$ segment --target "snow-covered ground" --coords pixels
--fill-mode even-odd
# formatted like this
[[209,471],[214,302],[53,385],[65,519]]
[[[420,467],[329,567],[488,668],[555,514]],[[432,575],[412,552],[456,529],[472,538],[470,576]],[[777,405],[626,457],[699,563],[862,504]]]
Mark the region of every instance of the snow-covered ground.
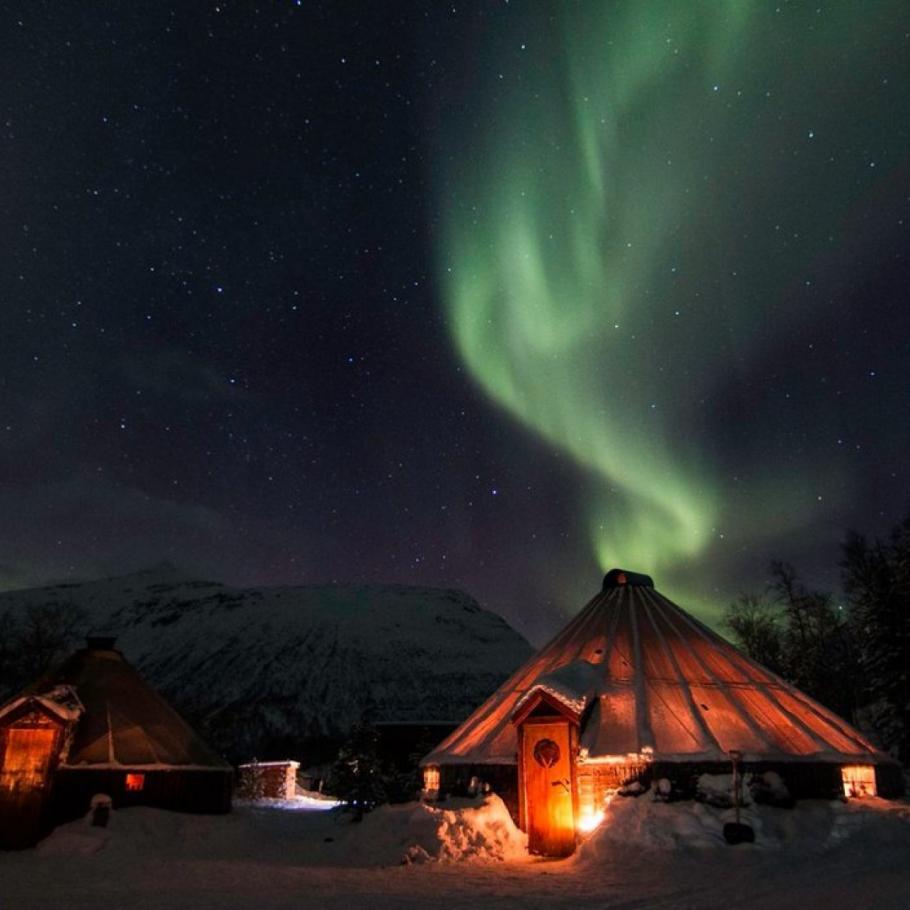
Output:
[[247,802],[225,817],[193,816],[146,809],[116,811],[109,829],[97,829],[81,821],[60,828],[34,851],[0,854],[0,909],[43,908],[165,908],[205,910],[212,908],[426,908],[599,908],[800,908],[907,910],[910,905],[910,805],[874,800],[850,803],[803,802],[794,810],[751,806],[746,817],[756,829],[757,844],[727,847],[719,832],[730,811],[695,803],[658,803],[647,794],[637,799],[613,799],[603,824],[572,858],[555,862],[527,857],[523,840],[497,797],[482,803],[455,802],[435,810],[418,804],[381,808],[356,825],[339,812]]

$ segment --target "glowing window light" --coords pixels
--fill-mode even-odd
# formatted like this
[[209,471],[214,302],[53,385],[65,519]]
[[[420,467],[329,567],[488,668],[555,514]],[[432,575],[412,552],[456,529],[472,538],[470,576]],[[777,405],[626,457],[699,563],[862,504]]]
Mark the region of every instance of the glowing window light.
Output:
[[127,773],[125,777],[125,789],[128,791],[135,792],[142,791],[144,788],[145,775],[140,773]]
[[440,787],[440,771],[438,767],[425,767],[423,773],[424,790],[429,791],[438,791]]
[[842,767],[842,779],[845,796],[852,798],[868,797],[877,795],[874,766],[868,765],[851,765]]

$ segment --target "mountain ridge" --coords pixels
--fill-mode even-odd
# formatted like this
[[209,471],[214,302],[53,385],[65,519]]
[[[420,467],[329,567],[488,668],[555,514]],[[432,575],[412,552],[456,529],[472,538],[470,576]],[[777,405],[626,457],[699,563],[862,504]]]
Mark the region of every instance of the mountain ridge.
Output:
[[0,613],[22,614],[30,607],[69,604],[85,614],[85,633],[114,635],[123,654],[224,752],[234,759],[273,754],[279,747],[343,737],[353,724],[364,718],[377,723],[438,724],[459,722],[533,653],[530,644],[505,621],[459,590],[399,585],[340,584],[241,588],[192,577],[170,564],[106,579],[0,592]]

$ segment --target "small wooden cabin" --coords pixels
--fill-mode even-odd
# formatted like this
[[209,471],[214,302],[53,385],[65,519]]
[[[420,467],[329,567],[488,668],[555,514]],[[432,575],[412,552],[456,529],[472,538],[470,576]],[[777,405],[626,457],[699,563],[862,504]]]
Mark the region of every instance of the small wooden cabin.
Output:
[[188,812],[217,813],[230,811],[232,768],[213,752],[165,700],[147,684],[108,638],[89,638],[87,647],[74,653],[63,664],[0,708],[0,846],[10,848],[32,845],[54,825],[85,815],[95,794],[110,795],[114,808],[142,805]]
[[289,760],[281,761],[253,762],[239,765],[239,773],[238,796],[249,799],[271,798],[278,799],[293,799],[297,792],[297,776],[300,766],[300,762]]
[[903,788],[901,768],[849,723],[754,661],[658,592],[648,576],[615,569],[606,575],[601,592],[547,645],[534,656],[423,761],[425,796],[430,798],[476,790],[478,781],[489,784],[502,798],[529,839],[530,852],[558,857],[573,852],[577,836],[599,823],[607,795],[626,785],[667,779],[678,795],[692,794],[700,773],[729,773],[734,753],[745,771],[779,773],[794,798],[866,795],[899,796]]

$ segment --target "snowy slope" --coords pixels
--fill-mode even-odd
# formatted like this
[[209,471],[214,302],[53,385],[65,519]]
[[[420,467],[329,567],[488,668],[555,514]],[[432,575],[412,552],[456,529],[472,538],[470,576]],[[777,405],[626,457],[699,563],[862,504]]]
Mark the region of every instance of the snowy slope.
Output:
[[217,583],[190,579],[170,565],[118,578],[0,594],[0,615],[7,609],[22,610],[30,604],[71,603],[87,611],[87,631],[117,635],[117,647],[152,682],[201,725],[215,744],[237,755],[264,755],[268,744],[286,740],[290,743],[342,733],[366,713],[375,722],[459,722],[531,654],[531,646],[505,622],[460,591],[396,586],[317,586],[235,589]]

